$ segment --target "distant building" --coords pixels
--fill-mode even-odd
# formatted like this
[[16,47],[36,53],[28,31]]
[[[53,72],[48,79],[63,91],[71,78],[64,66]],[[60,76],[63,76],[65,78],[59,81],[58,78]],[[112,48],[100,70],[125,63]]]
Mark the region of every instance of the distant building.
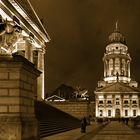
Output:
[[109,39],[108,45],[106,47],[106,51],[103,58],[104,68],[104,76],[103,80],[98,82],[98,85],[95,91],[96,101],[96,117],[118,118],[121,117],[135,117],[140,114],[140,100],[139,102],[140,96],[140,91],[138,87],[138,83],[135,81],[131,79],[130,70],[130,66],[131,58],[128,52],[128,46],[127,48],[125,37],[118,31],[117,22],[116,24],[116,28],[114,32],[110,34]]
[[50,41],[50,39],[46,31],[37,15],[34,10],[29,0],[0,0],[0,55],[11,55],[15,53],[23,56],[31,62],[35,64],[35,65],[42,73],[38,79],[37,82],[37,89],[35,89],[34,92],[37,90],[37,97],[39,100],[44,99],[44,56],[46,48],[46,43]]
[[62,84],[57,88],[50,94],[49,94],[50,96],[45,99],[47,100],[51,98],[49,97],[54,97],[54,95],[63,99],[71,101],[72,100],[87,100],[89,99],[88,90],[86,89],[82,89],[79,87],[74,88],[70,86],[63,84]]
[[60,97],[56,95],[52,95],[54,96],[51,96],[45,99],[46,101],[50,101],[59,102],[57,101],[61,102],[66,101],[65,99]]

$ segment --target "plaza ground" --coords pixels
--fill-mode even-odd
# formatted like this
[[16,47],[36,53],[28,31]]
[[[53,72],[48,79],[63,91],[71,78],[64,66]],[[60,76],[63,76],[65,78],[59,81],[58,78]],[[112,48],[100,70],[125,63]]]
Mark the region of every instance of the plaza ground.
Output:
[[108,123],[99,124],[95,123],[95,122],[88,126],[87,127],[86,133],[82,133],[80,132],[80,128],[65,132],[57,134],[40,139],[43,140],[76,140],[139,140],[140,138],[140,128],[136,128],[134,129],[131,124],[127,125],[121,122],[116,121],[112,121]]

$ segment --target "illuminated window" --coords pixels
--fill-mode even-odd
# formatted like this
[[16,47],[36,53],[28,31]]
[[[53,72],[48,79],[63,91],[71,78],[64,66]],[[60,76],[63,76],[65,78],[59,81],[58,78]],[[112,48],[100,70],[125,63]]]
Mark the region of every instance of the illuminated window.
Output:
[[99,113],[100,116],[103,116],[103,110],[100,110]]
[[124,104],[128,104],[128,101],[126,100],[125,99]]
[[111,104],[111,101],[109,100],[106,102],[109,104]]
[[108,116],[111,116],[111,110],[108,110]]
[[122,70],[125,70],[125,59],[122,59]]
[[103,103],[102,99],[100,102],[99,100],[99,104],[103,104]]
[[117,71],[120,67],[120,62],[119,58],[115,58],[115,69],[117,69]]
[[112,71],[113,67],[113,59],[110,59],[109,62],[109,69],[111,69]]
[[128,110],[125,110],[125,116],[128,116]]
[[116,105],[119,105],[121,103],[117,102],[116,101]]
[[124,70],[121,70],[121,76],[124,76]]
[[131,103],[136,104],[137,103],[136,100],[132,100],[134,101]]
[[136,110],[133,110],[133,116],[136,116]]

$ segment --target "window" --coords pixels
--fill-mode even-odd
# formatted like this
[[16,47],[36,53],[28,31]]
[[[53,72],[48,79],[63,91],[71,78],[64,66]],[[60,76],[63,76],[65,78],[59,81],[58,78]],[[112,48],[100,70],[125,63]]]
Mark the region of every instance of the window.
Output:
[[135,104],[137,103],[136,100],[133,100],[132,103]]
[[99,104],[103,104],[103,101],[99,101]]
[[115,58],[115,70],[118,70],[120,67],[120,59],[119,58]]
[[108,110],[108,116],[111,116],[111,110]]
[[136,110],[133,110],[133,116],[136,116]]
[[121,70],[121,76],[124,76],[124,70]]
[[116,102],[116,105],[120,105],[120,102]]
[[111,104],[111,101],[109,100],[106,102],[109,104]]
[[103,110],[100,110],[99,113],[100,116],[103,116]]
[[124,71],[125,67],[125,59],[122,59],[122,68]]
[[116,98],[116,100],[119,100],[119,98]]
[[128,101],[126,100],[125,99],[124,104],[128,104]]
[[110,59],[109,62],[109,69],[113,70],[113,59]]
[[128,110],[125,110],[125,116],[128,116]]

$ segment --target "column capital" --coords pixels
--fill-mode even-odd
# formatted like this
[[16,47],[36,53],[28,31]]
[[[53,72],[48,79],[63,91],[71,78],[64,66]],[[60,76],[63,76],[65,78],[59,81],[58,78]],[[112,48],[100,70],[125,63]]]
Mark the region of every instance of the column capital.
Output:
[[33,38],[29,36],[23,36],[23,40],[26,41],[30,42],[31,44],[33,42]]
[[45,48],[41,48],[37,49],[37,51],[43,53],[41,54],[45,54],[46,51]]

